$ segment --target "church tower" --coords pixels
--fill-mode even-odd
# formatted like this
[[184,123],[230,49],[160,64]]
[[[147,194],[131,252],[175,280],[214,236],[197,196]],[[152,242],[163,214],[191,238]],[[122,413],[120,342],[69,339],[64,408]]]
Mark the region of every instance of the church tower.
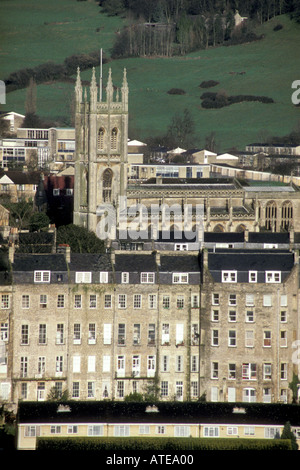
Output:
[[75,143],[76,147],[75,164],[74,205],[74,224],[85,227],[90,230],[96,232],[97,225],[103,216],[104,208],[108,205],[116,209],[119,201],[119,196],[126,196],[127,183],[128,141],[128,87],[126,73],[124,68],[123,81],[120,92],[114,89],[110,68],[107,81],[105,101],[102,97],[102,90],[98,90],[95,74],[95,69],[93,68],[89,90],[83,90],[79,69],[78,68],[75,90]]

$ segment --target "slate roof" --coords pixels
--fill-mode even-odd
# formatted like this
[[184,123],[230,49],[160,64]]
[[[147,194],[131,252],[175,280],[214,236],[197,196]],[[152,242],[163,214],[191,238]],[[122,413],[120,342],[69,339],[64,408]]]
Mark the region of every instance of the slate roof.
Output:
[[[161,402],[156,404],[158,412],[147,412],[146,408],[153,405],[153,402],[132,403],[99,401],[91,402],[71,402],[20,402],[17,417],[18,423],[111,423],[132,423],[136,422],[167,423],[186,423],[241,424],[284,425],[288,420],[292,426],[300,426],[300,408],[297,404],[227,403],[198,403],[194,402],[188,403]],[[57,411],[60,405],[68,406],[70,411]],[[237,408],[243,409],[246,413],[237,413],[233,411]]]
[[109,254],[105,254],[87,253],[71,253],[71,262],[69,263],[69,267],[70,271],[84,271],[91,272],[108,271],[108,272],[112,271],[112,267]]
[[156,267],[155,256],[154,254],[136,254],[129,252],[122,254],[115,254],[115,272],[152,272],[156,271]]
[[289,233],[287,232],[249,232],[249,236],[248,239],[250,243],[289,243]]
[[41,172],[37,171],[24,171],[10,170],[6,171],[0,171],[0,177],[7,175],[15,184],[23,184],[27,185],[38,184],[41,178]]
[[60,271],[67,271],[67,264],[65,258],[63,254],[29,254],[15,253],[14,258],[14,262],[12,268],[14,272],[21,272],[25,271],[32,272],[36,270],[48,270],[57,272]]
[[274,251],[270,250],[235,250],[231,249],[227,251],[223,250],[208,253],[208,267],[210,271],[232,270],[243,271],[247,271],[251,270],[260,271],[273,270],[290,272],[294,265],[294,254],[288,251],[278,250]]
[[209,243],[210,242],[221,243],[225,243],[230,242],[228,243],[237,242],[243,242],[244,240],[244,232],[222,232],[218,233],[212,232],[205,232],[204,235],[204,241]]
[[159,272],[173,272],[177,273],[180,272],[201,272],[200,265],[200,255],[182,254],[176,252],[176,255],[168,255],[160,254],[160,261]]
[[[175,237],[176,232],[172,231],[167,232],[169,231],[162,232],[164,231],[159,231],[157,236],[156,241],[168,241],[174,243],[181,243],[194,242],[198,240],[198,234],[193,232],[189,232],[182,230],[184,231],[178,231],[178,232],[177,236]],[[179,232],[181,235],[180,239],[178,237]]]

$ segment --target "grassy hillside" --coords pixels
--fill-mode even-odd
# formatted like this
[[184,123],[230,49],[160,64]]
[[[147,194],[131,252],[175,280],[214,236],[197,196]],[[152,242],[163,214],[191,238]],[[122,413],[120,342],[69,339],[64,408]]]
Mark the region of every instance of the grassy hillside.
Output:
[[33,67],[39,64],[49,61],[60,63],[69,55],[88,52],[101,48],[108,49],[114,39],[115,31],[122,26],[123,20],[117,17],[108,17],[101,15],[97,1],[55,0],[0,0],[0,62],[1,78],[16,70],[26,67]]
[[[144,140],[151,136],[164,134],[174,114],[188,108],[196,123],[196,146],[204,146],[205,138],[210,132],[215,131],[219,151],[225,151],[232,147],[244,148],[247,143],[259,140],[266,135],[283,135],[290,132],[300,120],[300,108],[291,105],[292,81],[299,79],[299,63],[297,47],[300,33],[300,26],[283,16],[275,18],[260,28],[258,32],[265,35],[264,39],[254,43],[198,51],[186,57],[118,60],[104,66],[103,71],[105,85],[108,67],[112,68],[113,80],[116,85],[121,85],[123,67],[127,68],[129,88],[130,138]],[[2,53],[0,57],[1,70],[7,73],[25,66],[31,66],[49,60],[61,63],[65,57],[75,53],[91,51],[101,47],[108,52],[116,30],[121,27],[122,19],[109,18],[99,13],[99,8],[95,2],[79,2],[72,0],[40,1],[3,0],[0,4],[0,17],[4,7],[7,13],[2,33],[9,52],[5,52],[2,41]],[[62,119],[65,125],[70,125],[70,104],[73,94],[73,84],[61,83],[38,85],[37,111],[41,116]],[[220,109],[205,109],[201,107],[200,95],[205,91],[198,86],[204,80],[215,80],[220,83],[210,91],[225,90],[228,95],[245,94],[269,96],[276,102],[272,104],[244,102]],[[24,112],[25,90],[19,90],[7,95],[7,105],[1,109]],[[172,88],[180,88],[186,91],[184,95],[170,95],[166,92]],[[82,72],[82,79],[90,81],[91,71]],[[275,33],[272,28],[280,22],[284,27]],[[15,18],[17,27],[11,28]],[[22,4],[24,8],[16,10]],[[95,32],[100,26],[101,32]]]

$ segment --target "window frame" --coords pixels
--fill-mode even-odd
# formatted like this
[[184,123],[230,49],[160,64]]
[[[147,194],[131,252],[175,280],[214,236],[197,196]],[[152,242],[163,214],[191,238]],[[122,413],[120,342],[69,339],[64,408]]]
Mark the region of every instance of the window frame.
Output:
[[[50,283],[51,277],[51,271],[49,270],[35,270],[34,273],[34,283]],[[40,280],[39,278],[40,275]]]
[[221,275],[221,277],[222,283],[237,283],[237,271],[235,270],[222,270]]

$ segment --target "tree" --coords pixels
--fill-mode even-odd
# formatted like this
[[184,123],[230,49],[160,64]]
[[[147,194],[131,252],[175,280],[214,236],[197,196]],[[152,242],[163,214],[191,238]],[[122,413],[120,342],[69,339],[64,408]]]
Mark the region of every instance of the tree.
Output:
[[73,224],[68,224],[70,225],[60,226],[57,231],[57,244],[68,244],[70,247],[72,252],[77,253],[104,253],[104,242],[97,237],[96,234],[86,229],[86,228],[77,226]]
[[298,401],[298,387],[299,379],[297,374],[293,373],[293,377],[291,382],[289,383],[289,387],[292,391],[292,399],[293,403],[297,403]]
[[31,215],[31,216],[29,220],[30,231],[39,231],[49,226],[49,222],[50,222],[49,218],[45,212],[36,212]]
[[206,135],[205,142],[205,148],[210,151],[216,153],[217,148],[216,139],[216,135],[214,131],[212,131],[207,137]]
[[173,146],[188,147],[186,148],[192,147],[195,138],[194,134],[195,130],[195,124],[190,112],[189,112],[188,108],[184,109],[182,116],[178,113],[173,116],[172,120],[167,132],[167,136],[170,142]]
[[64,391],[60,393],[54,385],[50,390],[48,396],[47,395],[47,400],[52,401],[61,401],[63,402],[69,400],[69,394],[68,390],[64,390]]
[[291,440],[291,444],[292,450],[298,450],[298,445],[296,441],[296,437],[294,433],[292,432],[290,422],[286,422],[285,424],[280,438],[283,439],[289,439]]
[[36,114],[36,102],[37,88],[36,83],[32,77],[31,76],[27,89],[26,93],[25,110],[25,114]]
[[10,212],[10,225],[14,227],[18,227],[19,230],[26,229],[30,228],[30,219],[33,214],[34,210],[32,202],[27,202],[24,198],[18,202],[14,203],[7,201],[2,203],[3,206],[7,208]]
[[26,113],[23,122],[22,127],[25,128],[42,128],[43,126],[42,122],[39,116],[34,113]]
[[133,392],[125,396],[124,401],[127,402],[142,402],[144,401],[144,397],[143,394],[137,392]]
[[2,118],[0,120],[0,137],[8,137],[10,134],[10,130],[9,121]]

